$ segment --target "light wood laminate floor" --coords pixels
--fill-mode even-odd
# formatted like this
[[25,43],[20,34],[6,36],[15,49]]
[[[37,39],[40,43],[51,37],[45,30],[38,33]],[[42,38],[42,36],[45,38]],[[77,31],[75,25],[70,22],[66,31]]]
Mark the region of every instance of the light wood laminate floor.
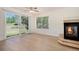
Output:
[[57,42],[58,38],[56,37],[44,35],[36,34],[22,34],[24,35],[19,35],[11,37],[6,40],[0,41],[0,50],[3,51],[75,51],[79,50],[79,49],[77,49],[69,47],[62,45]]

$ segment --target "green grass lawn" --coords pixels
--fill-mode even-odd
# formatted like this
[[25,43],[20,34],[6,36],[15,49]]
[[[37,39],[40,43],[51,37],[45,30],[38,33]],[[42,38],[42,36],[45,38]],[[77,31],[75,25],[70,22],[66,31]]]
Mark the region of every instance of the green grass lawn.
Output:
[[7,37],[19,34],[19,31],[9,31],[5,34],[7,34]]
[[6,30],[6,36],[8,37],[16,35],[20,33],[23,33],[27,32],[27,31],[22,25],[20,29],[19,30],[18,25],[8,24],[7,23]]

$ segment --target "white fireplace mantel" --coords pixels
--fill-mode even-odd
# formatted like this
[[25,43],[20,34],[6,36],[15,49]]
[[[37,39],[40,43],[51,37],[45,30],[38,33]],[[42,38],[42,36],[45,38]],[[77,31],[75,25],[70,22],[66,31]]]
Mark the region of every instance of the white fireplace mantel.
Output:
[[68,20],[64,20],[64,23],[76,22],[79,22],[79,19],[72,19]]

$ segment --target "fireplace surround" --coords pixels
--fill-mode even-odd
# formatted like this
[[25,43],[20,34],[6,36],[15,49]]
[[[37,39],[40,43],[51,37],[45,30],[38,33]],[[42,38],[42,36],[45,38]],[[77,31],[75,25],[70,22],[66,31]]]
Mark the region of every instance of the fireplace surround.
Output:
[[58,42],[59,43],[63,45],[75,48],[78,48],[79,50],[79,19],[74,19],[70,20],[64,20],[64,24],[63,22],[64,27],[63,30],[64,28],[64,33],[60,34]]

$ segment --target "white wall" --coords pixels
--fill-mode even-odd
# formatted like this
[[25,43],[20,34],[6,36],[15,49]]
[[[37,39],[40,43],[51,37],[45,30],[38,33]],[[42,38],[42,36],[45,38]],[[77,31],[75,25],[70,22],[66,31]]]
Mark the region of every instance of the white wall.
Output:
[[0,11],[0,40],[4,40],[5,38],[5,21],[4,18],[5,20],[4,12],[1,8]]
[[[34,16],[31,20],[31,28],[32,32],[43,34],[45,34],[55,36],[60,36],[58,35],[63,34],[64,30],[63,32],[64,28],[64,24],[62,23],[64,23],[64,19],[70,19],[68,20],[75,18],[73,19],[78,18],[79,20],[79,8],[61,8],[54,10],[45,12],[39,15],[40,16],[49,16],[49,29],[37,29],[36,26],[36,20]],[[36,17],[37,17],[37,16],[36,15]]]

